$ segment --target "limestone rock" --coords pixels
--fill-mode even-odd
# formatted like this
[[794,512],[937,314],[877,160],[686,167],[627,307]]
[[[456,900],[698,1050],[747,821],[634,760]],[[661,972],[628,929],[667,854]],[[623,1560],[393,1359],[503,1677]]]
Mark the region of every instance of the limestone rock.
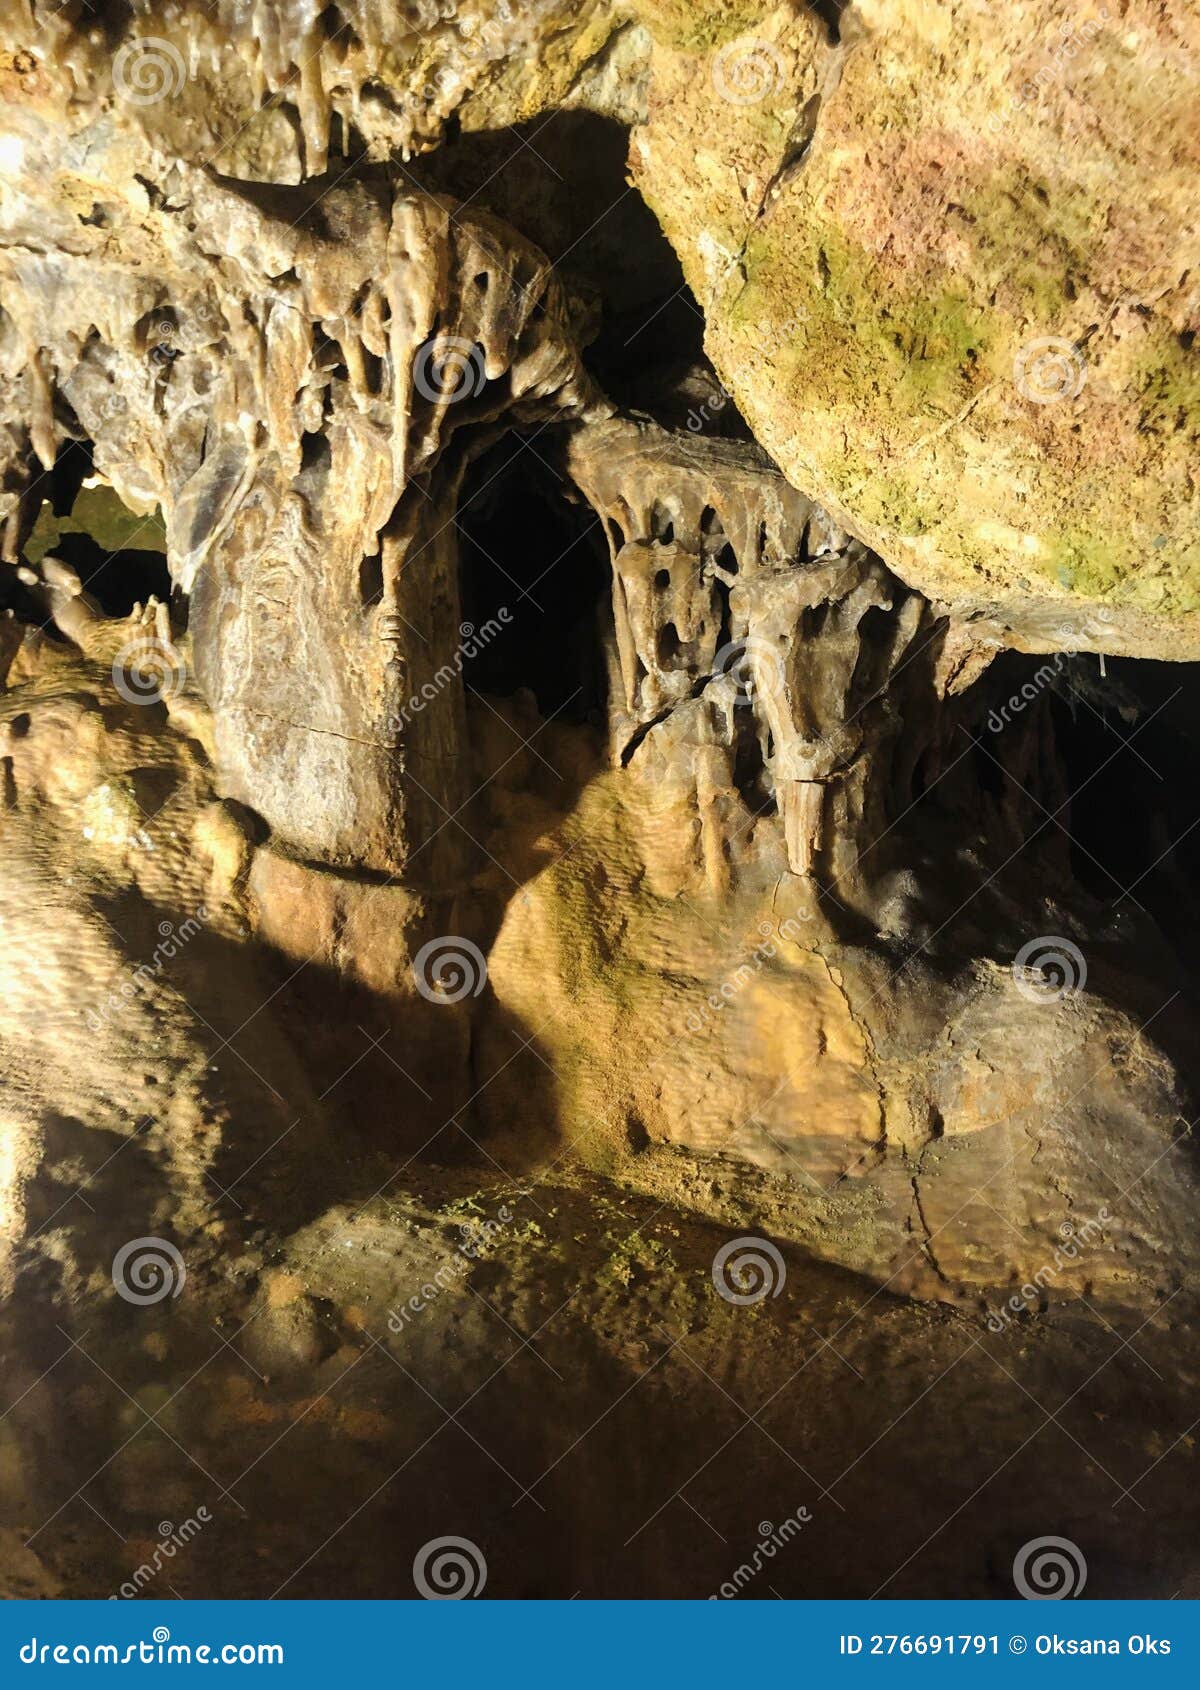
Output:
[[1150,1],[1066,9],[1053,0],[998,7],[966,0],[865,0],[840,10],[840,38],[833,42],[815,14],[792,7],[705,8],[692,31],[660,30],[653,54],[648,120],[632,135],[633,176],[673,241],[706,319],[706,346],[730,393],[791,482],[822,501],[935,604],[989,618],[1008,641],[1029,650],[1092,649],[1189,658],[1200,652],[1195,545],[1196,493],[1189,466],[1196,450],[1196,231],[1187,111],[1195,95],[1198,17],[1191,5],[1165,12]]
[[821,1523],[771,1595],[1010,1594],[1013,1551],[1053,1527],[1111,1542],[1112,1500],[1145,1498],[1088,1584],[1122,1596],[1177,1593],[1195,1556],[1191,1442],[1196,1376],[1195,956],[1200,920],[1193,673],[1080,651],[1195,656],[1192,213],[1180,111],[1192,19],[1137,0],[1066,14],[1050,0],[770,4],[770,0],[353,0],[323,9],[299,0],[8,0],[0,5],[0,1254],[0,1585],[13,1596],[407,1595],[412,1558],[452,1529],[486,1530],[492,1595],[699,1595],[721,1587],[744,1524],[820,1497]]

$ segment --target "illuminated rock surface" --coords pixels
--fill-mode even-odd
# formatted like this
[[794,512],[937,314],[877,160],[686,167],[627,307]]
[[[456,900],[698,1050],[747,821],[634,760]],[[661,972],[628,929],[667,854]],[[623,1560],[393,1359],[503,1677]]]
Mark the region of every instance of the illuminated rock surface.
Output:
[[1196,681],[1195,644],[1190,138],[1179,112],[1196,63],[1187,12],[1099,11],[867,0],[855,7],[388,4],[53,7],[17,0],[0,10],[0,837],[2,841],[0,1582],[6,1594],[409,1595],[421,1545],[465,1533],[487,1554],[489,1595],[705,1596],[728,1580],[772,1520],[814,1515],[748,1595],[1008,1594],[1015,1549],[1054,1532],[1085,1546],[1097,1595],[1173,1595],[1192,1578],[1195,1218]]

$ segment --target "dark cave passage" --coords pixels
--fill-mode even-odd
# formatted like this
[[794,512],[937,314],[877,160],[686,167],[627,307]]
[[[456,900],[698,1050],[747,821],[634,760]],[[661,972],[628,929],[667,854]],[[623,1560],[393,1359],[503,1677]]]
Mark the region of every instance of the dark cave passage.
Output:
[[528,687],[543,716],[598,725],[604,721],[606,683],[600,641],[600,617],[606,612],[611,576],[601,523],[582,500],[566,498],[568,487],[546,461],[547,441],[534,445],[512,434],[471,467],[459,511],[462,623],[474,631],[477,654],[464,665],[464,680],[470,690],[506,697]]
[[1200,834],[1191,805],[1200,775],[1200,738],[1196,730],[1200,677],[1198,665],[1082,655],[1031,661],[1054,666],[1052,716],[1070,802],[1062,818],[1069,832],[1072,874],[1088,893],[1129,914],[1131,900],[1143,906],[1181,951],[1200,920],[1200,904],[1194,888],[1200,883]]

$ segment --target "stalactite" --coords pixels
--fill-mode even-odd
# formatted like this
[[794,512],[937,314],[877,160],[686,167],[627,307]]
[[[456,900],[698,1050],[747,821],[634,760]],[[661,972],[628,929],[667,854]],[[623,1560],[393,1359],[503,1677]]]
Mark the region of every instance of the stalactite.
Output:
[[[582,368],[559,284],[541,254],[485,215],[464,216],[451,201],[411,192],[387,199],[356,186],[323,195],[321,226],[305,220],[302,191],[290,224],[260,211],[248,197],[184,166],[172,175],[173,204],[188,207],[188,234],[172,224],[176,268],[159,276],[109,265],[101,239],[81,251],[33,259],[22,239],[0,240],[0,268],[28,308],[21,327],[33,446],[45,469],[55,461],[54,394],[61,394],[94,444],[96,466],[133,505],[163,507],[173,579],[192,599],[192,638],[230,788],[306,856],[395,870],[464,796],[462,748],[431,710],[403,715],[403,704],[453,658],[459,621],[453,522],[458,483],[468,458],[505,425],[605,411]],[[380,557],[380,592],[364,600],[363,569]],[[20,489],[0,491],[11,516]],[[209,254],[224,250],[218,282]],[[35,285],[49,265],[57,286]],[[460,721],[461,697],[445,711]]]
[[[788,486],[758,450],[728,442],[682,438],[643,423],[600,422],[575,430],[569,449],[570,473],[604,520],[613,562],[613,639],[622,687],[610,711],[614,758],[627,761],[652,736],[660,750],[675,738],[677,758],[696,771],[701,757],[687,700],[708,698],[717,681],[733,678],[735,703],[709,718],[724,722],[723,739],[731,765],[749,730],[757,744],[764,791],[778,811],[788,867],[807,877],[826,859],[851,862],[886,800],[888,750],[907,708],[914,724],[932,714],[937,695],[930,666],[944,645],[927,602],[903,588],[883,565],[821,510]],[[851,838],[830,838],[831,788],[844,788]],[[904,677],[908,656],[924,632],[926,647]],[[697,774],[695,799],[703,816],[708,810]]]

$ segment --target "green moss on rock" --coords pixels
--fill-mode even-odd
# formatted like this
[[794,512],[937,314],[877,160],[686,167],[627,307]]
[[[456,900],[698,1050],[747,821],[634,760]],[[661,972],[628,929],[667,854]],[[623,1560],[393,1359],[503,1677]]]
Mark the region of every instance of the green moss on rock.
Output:
[[788,225],[795,242],[782,242],[777,232],[749,239],[742,262],[748,283],[728,318],[734,335],[780,336],[769,342],[768,356],[784,370],[795,396],[816,393],[829,402],[848,393],[861,413],[879,405],[881,426],[886,426],[887,407],[897,402],[952,415],[979,386],[994,340],[994,318],[973,304],[964,291],[947,285],[929,292],[907,291],[901,277],[889,287],[879,287],[879,263],[830,224]]
[[635,0],[635,12],[655,37],[665,45],[686,51],[700,53],[710,51],[752,30],[773,8],[768,0]]

